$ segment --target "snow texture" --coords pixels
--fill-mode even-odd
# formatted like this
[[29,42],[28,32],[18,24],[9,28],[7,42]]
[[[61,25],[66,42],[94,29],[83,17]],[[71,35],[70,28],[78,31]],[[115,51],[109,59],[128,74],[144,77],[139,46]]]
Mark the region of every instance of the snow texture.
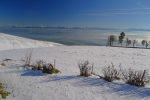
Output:
[[[116,66],[126,69],[131,68],[138,70],[142,70],[146,69],[149,70],[150,60],[149,62],[150,54],[150,50],[146,49],[121,48],[115,47],[93,46],[55,46],[51,47],[47,47],[33,48],[32,61],[33,64],[38,60],[42,60],[53,63],[54,59],[56,60],[56,67],[62,72],[56,75],[43,74],[42,72],[38,71],[31,71],[33,70],[23,68],[24,61],[26,52],[30,51],[30,48],[22,49],[17,49],[5,50],[1,49],[0,54],[0,61],[5,63],[7,66],[0,66],[0,80],[6,87],[7,91],[12,92],[5,100],[150,100],[150,92],[149,83],[145,88],[140,88],[126,84],[123,82],[118,81],[112,82],[107,82],[94,76],[88,77],[80,77],[79,74],[78,62],[84,60],[88,60],[92,63],[94,63],[94,72],[98,74],[102,74],[102,68],[106,66],[111,64],[111,62]],[[0,48],[4,48],[10,49],[11,44],[8,43],[3,46],[0,41]],[[2,34],[1,38],[4,37],[6,38],[1,41],[6,42],[7,35]],[[27,44],[25,39],[24,43],[18,46],[23,46]],[[18,40],[20,38],[16,37],[14,38]],[[7,37],[13,37],[12,35]],[[2,61],[8,59],[8,61]],[[39,44],[37,43],[38,46],[41,42]],[[7,47],[8,44],[8,48]]]

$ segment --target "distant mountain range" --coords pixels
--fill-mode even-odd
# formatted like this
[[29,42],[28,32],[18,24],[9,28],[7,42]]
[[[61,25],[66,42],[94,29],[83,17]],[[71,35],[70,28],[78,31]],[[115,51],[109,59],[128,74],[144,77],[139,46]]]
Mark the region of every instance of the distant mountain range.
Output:
[[120,31],[150,31],[150,29],[134,28],[128,28],[124,29],[118,28],[106,28],[92,27],[70,27],[56,26],[10,26],[8,27],[15,28],[44,28],[57,29],[74,29],[87,30],[107,30]]

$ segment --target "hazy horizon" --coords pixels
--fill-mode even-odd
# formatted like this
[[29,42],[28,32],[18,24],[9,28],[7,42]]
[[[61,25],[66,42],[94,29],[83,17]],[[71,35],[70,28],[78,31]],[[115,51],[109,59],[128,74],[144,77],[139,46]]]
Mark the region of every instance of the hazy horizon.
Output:
[[[106,45],[108,36],[110,35],[114,35],[119,36],[119,35],[121,32],[121,30],[114,30],[108,29],[110,30],[105,29],[99,30],[101,29],[86,29],[66,28],[68,29],[62,28],[15,28],[9,27],[11,28],[0,28],[0,32],[7,34],[14,35],[22,37],[34,39],[38,40],[54,42],[63,44],[68,45],[99,45],[103,46]],[[149,31],[136,31],[130,30],[126,31],[124,29],[124,31],[126,35],[125,39],[127,37],[132,40],[135,39],[139,41],[139,44],[142,39],[150,40],[150,38]]]

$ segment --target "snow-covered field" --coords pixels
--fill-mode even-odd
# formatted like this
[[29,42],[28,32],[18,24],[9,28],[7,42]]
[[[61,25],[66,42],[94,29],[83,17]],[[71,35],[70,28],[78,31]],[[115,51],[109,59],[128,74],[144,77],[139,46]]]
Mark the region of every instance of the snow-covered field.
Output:
[[[146,49],[121,48],[116,48],[99,46],[56,46],[50,47],[41,47],[33,49],[32,60],[33,63],[38,60],[42,60],[53,63],[54,58],[56,61],[56,66],[61,72],[60,74],[54,75],[42,74],[41,72],[25,69],[21,66],[24,64],[23,59],[25,58],[25,54],[31,49],[26,48],[24,49],[15,49],[5,50],[1,49],[0,54],[0,61],[7,59],[13,59],[7,62],[5,62],[7,66],[0,66],[0,82],[4,83],[7,88],[7,90],[12,93],[5,99],[10,100],[150,100],[150,92],[149,83],[145,88],[140,88],[128,85],[122,82],[107,82],[94,76],[88,77],[80,77],[79,75],[78,62],[84,60],[88,60],[92,63],[94,63],[94,72],[98,74],[102,74],[102,68],[112,63],[117,66],[121,66],[124,69],[132,68],[138,70],[150,69],[149,64],[150,66],[150,50]],[[3,48],[2,43],[0,46]],[[24,45],[26,41],[24,41]],[[7,47],[7,45],[4,46]],[[1,43],[1,39],[0,42]]]

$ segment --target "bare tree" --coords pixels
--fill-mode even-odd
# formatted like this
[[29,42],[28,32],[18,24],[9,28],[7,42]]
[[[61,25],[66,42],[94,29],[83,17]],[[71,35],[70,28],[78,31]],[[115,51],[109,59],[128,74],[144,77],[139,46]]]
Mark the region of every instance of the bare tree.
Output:
[[142,40],[141,44],[147,48],[149,46],[150,42],[149,42],[146,40]]
[[137,40],[133,40],[133,47],[135,47],[135,45],[138,41]]
[[130,45],[131,43],[131,39],[130,41],[127,37],[126,40],[126,47]]
[[113,44],[117,39],[115,35],[112,35],[108,36],[108,44],[109,46],[113,46]]

